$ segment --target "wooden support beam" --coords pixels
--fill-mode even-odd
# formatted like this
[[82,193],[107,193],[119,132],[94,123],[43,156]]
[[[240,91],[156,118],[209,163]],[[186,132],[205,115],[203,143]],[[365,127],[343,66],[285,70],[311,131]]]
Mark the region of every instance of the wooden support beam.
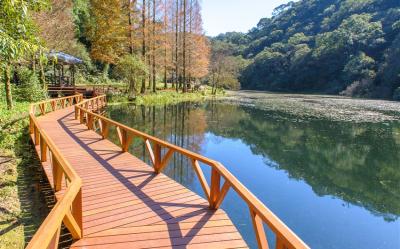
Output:
[[162,161],[161,154],[161,146],[157,143],[155,143],[154,146],[154,169],[156,173],[159,173],[161,162]]
[[72,238],[76,240],[81,239],[82,237],[82,230],[78,223],[75,219],[70,210],[65,216],[63,220],[63,222],[66,227],[71,234]]
[[51,107],[52,111],[55,111],[56,109],[56,100],[55,102],[54,100],[50,102]]
[[263,222],[261,218],[257,214],[251,207],[249,207],[251,219],[252,220],[253,228],[255,232],[256,240],[257,240],[258,248],[263,249],[269,249],[268,242],[265,231],[264,232]]
[[59,243],[60,233],[61,227],[59,227],[54,234],[48,246],[47,245],[47,249],[58,249]]
[[35,145],[39,145],[40,141],[40,137],[38,136],[40,136],[38,127],[36,125],[34,128],[34,141]]
[[225,181],[222,187],[219,195],[215,204],[215,209],[218,209],[222,203],[231,186],[229,182],[227,181]]
[[43,102],[42,104],[39,104],[39,107],[42,115],[45,115],[46,113],[46,106]]
[[103,139],[109,138],[108,137],[109,131],[109,123],[102,119],[100,120],[101,126],[101,134]]
[[192,164],[197,175],[201,184],[203,190],[206,196],[208,201],[209,201],[211,207],[210,196],[210,188],[205,177],[201,168],[197,160],[192,159]]
[[129,133],[124,129],[120,128],[122,127],[117,126],[117,132],[121,147],[121,148],[123,152],[127,152],[132,141],[133,137],[133,135]]
[[163,170],[167,165],[169,161],[173,154],[174,154],[175,150],[171,148],[169,148],[169,150],[167,152],[164,156],[159,166],[156,171],[157,174],[163,171]]
[[279,249],[295,249],[295,248],[289,245],[287,245],[281,237],[278,236],[280,235],[276,235],[276,247],[274,248]]
[[40,154],[41,154],[40,156],[41,162],[46,162],[47,160],[47,144],[44,138],[42,137],[44,136],[40,136]]
[[212,209],[216,209],[216,203],[220,194],[220,183],[221,177],[218,171],[214,168],[212,168],[211,175],[211,180],[210,199],[210,208]]
[[88,112],[87,115],[87,126],[89,130],[93,130],[93,116],[92,114]]
[[57,159],[52,152],[52,167],[53,179],[54,191],[57,192],[61,190],[62,189],[62,185],[63,175],[64,173]]
[[151,161],[154,167],[155,163],[155,158],[152,148],[150,141],[147,139],[145,139],[145,145],[149,154]]
[[82,205],[82,189],[80,189],[75,198],[72,204],[72,214],[74,218],[80,229],[80,238],[84,237],[83,236],[83,220],[82,216],[83,212]]
[[79,109],[76,105],[74,109],[75,110],[74,115],[75,113],[75,120],[78,120],[79,116]]
[[29,133],[32,134],[34,133],[34,125],[35,125],[33,120],[31,116],[29,116]]

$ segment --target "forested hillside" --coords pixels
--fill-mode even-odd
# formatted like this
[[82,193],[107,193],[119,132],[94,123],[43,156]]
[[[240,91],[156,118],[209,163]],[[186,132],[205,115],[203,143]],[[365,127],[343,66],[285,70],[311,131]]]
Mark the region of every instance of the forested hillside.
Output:
[[400,99],[400,1],[396,0],[301,0],[296,2],[290,2],[276,8],[271,18],[264,18],[259,21],[258,25],[247,33],[226,33],[213,38],[213,56],[223,54],[225,58],[246,59],[248,63],[243,63],[244,67],[239,68],[238,78],[242,89],[250,89],[299,92],[312,92],[338,94],[358,96]]

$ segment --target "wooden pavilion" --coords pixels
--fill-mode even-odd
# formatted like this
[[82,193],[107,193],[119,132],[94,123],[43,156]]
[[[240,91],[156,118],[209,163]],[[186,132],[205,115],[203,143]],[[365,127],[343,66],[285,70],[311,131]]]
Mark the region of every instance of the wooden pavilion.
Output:
[[83,60],[80,59],[65,53],[52,51],[48,54],[48,58],[53,62],[53,74],[49,78],[48,83],[49,81],[49,86],[58,87],[75,87],[75,80],[76,66],[83,63]]

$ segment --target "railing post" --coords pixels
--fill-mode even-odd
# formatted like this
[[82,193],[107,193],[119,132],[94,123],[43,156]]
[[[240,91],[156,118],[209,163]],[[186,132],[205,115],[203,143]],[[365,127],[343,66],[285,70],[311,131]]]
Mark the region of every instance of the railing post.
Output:
[[161,163],[161,146],[157,143],[155,143],[154,148],[154,169],[157,174],[160,173]]
[[220,192],[220,183],[221,177],[218,171],[214,168],[212,168],[211,177],[210,197],[210,208],[212,209],[216,209],[216,205]]
[[39,131],[38,127],[35,126],[34,129],[34,141],[35,145],[39,145],[40,141],[39,135]]
[[32,134],[34,133],[34,123],[32,118],[30,114],[29,119],[29,133]]
[[125,129],[118,127],[117,126],[117,131],[121,146],[122,152],[127,152],[132,141],[133,136],[129,134],[128,133]]
[[109,127],[108,122],[105,121],[101,119],[100,121],[101,123],[101,134],[103,139],[106,139],[108,136],[109,131]]
[[83,124],[84,122],[84,111],[82,109],[78,109],[81,111],[79,111],[80,115],[79,113],[80,123]]
[[56,104],[55,100],[54,100],[50,102],[50,104],[52,111],[55,111],[56,109]]
[[78,120],[79,116],[79,110],[77,106],[75,106],[74,110],[75,108],[75,120]]
[[87,113],[87,126],[89,130],[93,130],[93,115],[91,113]]
[[44,103],[40,104],[39,103],[39,107],[42,115],[45,115],[46,113],[46,104]]
[[53,177],[54,191],[57,192],[61,190],[62,188],[62,181],[63,171],[57,159],[52,152],[52,169]]
[[46,162],[47,160],[47,145],[45,140],[42,135],[41,137],[40,135],[40,151],[41,157],[40,155],[41,162]]
[[82,238],[83,236],[83,222],[82,215],[83,217],[82,202],[82,189],[81,187],[75,198],[72,204],[72,214],[79,227],[81,231],[80,237]]

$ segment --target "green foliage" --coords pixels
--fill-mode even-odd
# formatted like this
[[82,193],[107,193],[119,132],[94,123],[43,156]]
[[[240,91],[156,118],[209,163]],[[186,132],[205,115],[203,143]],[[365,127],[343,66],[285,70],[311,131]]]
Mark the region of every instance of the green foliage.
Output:
[[393,95],[393,99],[399,101],[400,101],[400,87],[399,87],[394,91]]
[[227,36],[222,35],[213,40],[212,43],[211,59],[210,72],[207,80],[209,84],[213,86],[215,91],[218,88],[238,90],[240,86],[238,78],[243,69],[248,65],[248,61],[241,56],[235,55],[237,54],[234,50],[244,38],[240,33],[228,33]]
[[114,76],[120,79],[128,82],[128,87],[129,97],[135,97],[137,92],[137,85],[138,81],[142,79],[148,75],[148,70],[146,65],[138,56],[134,55],[125,55],[120,59],[115,67],[113,72]]
[[371,80],[375,78],[375,70],[374,72],[375,63],[374,59],[368,56],[365,53],[361,52],[357,55],[351,56],[350,59],[344,68],[344,71],[346,79],[350,82],[351,82],[358,79],[371,79]]
[[10,61],[18,58],[29,52],[31,52],[37,49],[39,44],[39,40],[35,33],[35,29],[29,11],[36,11],[45,6],[46,2],[43,0],[30,1],[26,0],[2,0],[0,3],[0,56],[2,63]]
[[0,248],[25,248],[27,236],[31,236],[35,233],[47,214],[47,209],[45,201],[41,198],[39,189],[36,187],[38,183],[37,174],[37,170],[40,165],[34,148],[31,143],[28,128],[29,120],[28,118],[29,102],[16,102],[13,110],[6,110],[5,102],[0,101],[0,157],[6,160],[2,160],[0,170],[0,180],[1,184],[0,193],[0,207],[2,211],[0,213],[0,230],[8,232],[0,234]]
[[39,80],[38,76],[29,69],[25,67],[22,67],[17,70],[17,73],[19,81],[19,85],[15,87],[15,93],[17,102],[18,101],[32,102],[36,102],[44,99],[47,97],[47,93],[42,87]]
[[[391,98],[395,89],[400,86],[398,52],[400,45],[396,38],[400,32],[400,2],[396,0],[327,0],[323,1],[303,0],[282,5],[275,10],[272,18],[262,18],[257,26],[245,34],[222,34],[213,39],[230,44],[225,53],[249,59],[250,63],[240,74],[239,78],[242,89],[251,89],[282,91],[318,92],[336,94],[342,92],[352,85],[352,89],[367,88],[360,91],[350,91],[357,95],[361,92],[367,93],[367,96]],[[220,46],[217,42],[213,46]]]
[[393,98],[395,100],[400,101],[400,87],[399,87],[394,91]]

